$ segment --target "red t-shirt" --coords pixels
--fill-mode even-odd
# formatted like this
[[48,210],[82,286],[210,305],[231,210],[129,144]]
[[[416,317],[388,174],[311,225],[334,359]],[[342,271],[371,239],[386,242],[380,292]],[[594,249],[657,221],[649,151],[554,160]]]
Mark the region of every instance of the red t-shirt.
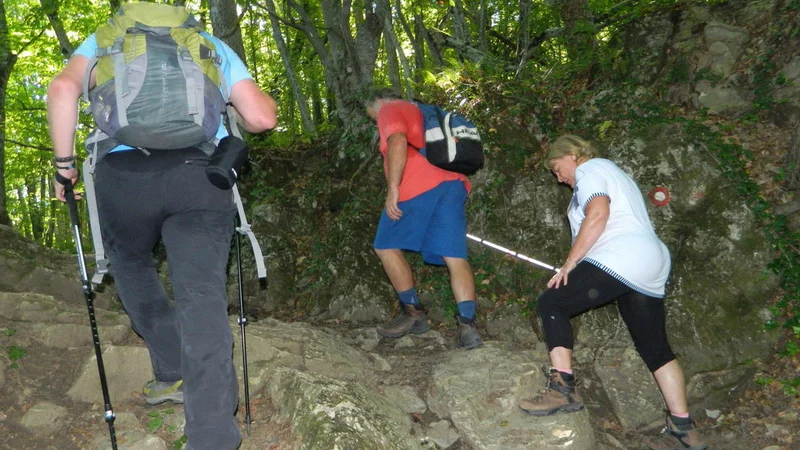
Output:
[[379,111],[377,122],[380,138],[380,151],[384,158],[384,169],[386,174],[388,169],[386,157],[388,137],[396,133],[405,133],[408,141],[407,160],[399,188],[399,201],[406,201],[432,189],[446,181],[459,180],[463,181],[468,193],[471,189],[471,184],[465,175],[444,170],[433,165],[416,149],[425,146],[424,131],[422,113],[416,105],[408,101],[396,100],[384,104]]

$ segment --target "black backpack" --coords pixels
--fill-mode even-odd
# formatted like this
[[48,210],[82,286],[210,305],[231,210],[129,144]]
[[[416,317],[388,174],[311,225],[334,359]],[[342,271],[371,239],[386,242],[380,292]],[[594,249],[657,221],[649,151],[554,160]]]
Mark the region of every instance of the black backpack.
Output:
[[423,124],[425,132],[425,146],[418,150],[432,164],[442,169],[467,175],[473,174],[484,166],[484,159],[483,148],[478,130],[474,123],[457,113],[447,111],[437,106],[415,101],[423,115]]

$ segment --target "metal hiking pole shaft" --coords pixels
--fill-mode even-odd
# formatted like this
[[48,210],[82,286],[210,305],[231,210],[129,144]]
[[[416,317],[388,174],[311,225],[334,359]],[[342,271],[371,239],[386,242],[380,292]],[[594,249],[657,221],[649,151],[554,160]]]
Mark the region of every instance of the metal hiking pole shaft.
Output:
[[237,216],[236,241],[237,275],[238,279],[238,289],[239,311],[238,323],[240,327],[241,340],[242,346],[243,370],[243,378],[245,401],[245,423],[248,436],[251,430],[251,426],[252,420],[251,415],[249,393],[249,383],[246,342],[246,330],[247,320],[244,314],[244,297],[243,286],[242,265],[240,237],[241,233],[238,227],[240,224]]
[[82,286],[87,306],[94,347],[104,404],[104,420],[108,423],[112,449],[118,450],[114,425],[115,415],[111,404],[107,380],[102,355],[96,318],[93,305],[94,293],[89,279],[83,252],[80,230],[80,223],[73,185],[71,180],[56,173],[56,181],[64,186],[64,194],[69,211],[73,234],[77,252],[77,257]]
[[477,242],[520,259],[546,269],[551,270],[557,273],[560,269],[555,267],[506,248],[470,234],[467,234],[466,237]]

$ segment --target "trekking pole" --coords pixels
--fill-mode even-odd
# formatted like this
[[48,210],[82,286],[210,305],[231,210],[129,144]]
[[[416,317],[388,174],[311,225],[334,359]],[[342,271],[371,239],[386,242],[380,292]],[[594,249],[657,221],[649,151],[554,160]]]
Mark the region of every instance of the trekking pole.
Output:
[[552,271],[559,272],[560,269],[550,265],[524,255],[520,254],[519,253],[470,234],[467,234],[466,237],[477,242],[510,255],[518,258],[525,261]]
[[249,384],[246,341],[246,330],[247,320],[244,314],[244,299],[243,286],[242,265],[240,235],[247,233],[240,228],[241,223],[237,215],[236,242],[237,272],[238,280],[239,317],[237,321],[240,327],[241,340],[242,346],[243,372],[243,378],[245,401],[245,421],[247,434],[249,435],[251,430],[251,415],[249,393]]
[[89,279],[83,252],[80,231],[79,217],[72,180],[65,178],[56,172],[56,181],[64,185],[64,194],[69,210],[74,240],[76,245],[78,262],[83,291],[87,305],[94,346],[105,409],[104,418],[108,424],[111,441],[112,449],[117,450],[117,444],[114,425],[115,415],[111,404],[107,380],[104,368],[97,324],[93,305],[94,293]]

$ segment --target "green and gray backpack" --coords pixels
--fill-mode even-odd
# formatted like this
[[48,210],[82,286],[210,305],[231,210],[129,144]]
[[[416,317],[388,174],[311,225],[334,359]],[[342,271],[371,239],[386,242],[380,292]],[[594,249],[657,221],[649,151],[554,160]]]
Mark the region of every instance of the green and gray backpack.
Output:
[[[108,270],[98,219],[93,176],[95,164],[120,144],[144,150],[166,150],[196,147],[210,155],[216,147],[216,135],[223,117],[227,120],[226,127],[232,135],[241,138],[229,100],[220,58],[213,41],[202,35],[199,23],[184,8],[146,2],[123,4],[117,14],[95,32],[98,48],[96,54],[88,63],[83,84],[83,99],[90,103],[86,112],[91,113],[98,126],[85,141],[88,157],[83,165],[83,178],[98,271],[92,281],[98,285]],[[248,235],[254,253],[259,278],[266,278],[266,269],[260,247],[246,219],[238,188],[234,185],[232,190],[239,217],[237,232]],[[92,72],[95,76],[95,87],[89,90]]]
[[[84,82],[84,100],[91,102],[88,110],[93,116],[98,127],[111,141],[100,147],[101,152],[118,144],[147,149],[172,149],[202,146],[214,140],[227,102],[220,90],[225,78],[219,70],[220,60],[213,42],[202,35],[198,22],[182,7],[143,2],[123,4],[118,13],[96,31],[97,53],[89,62]],[[90,74],[94,69],[97,85],[90,91]]]

